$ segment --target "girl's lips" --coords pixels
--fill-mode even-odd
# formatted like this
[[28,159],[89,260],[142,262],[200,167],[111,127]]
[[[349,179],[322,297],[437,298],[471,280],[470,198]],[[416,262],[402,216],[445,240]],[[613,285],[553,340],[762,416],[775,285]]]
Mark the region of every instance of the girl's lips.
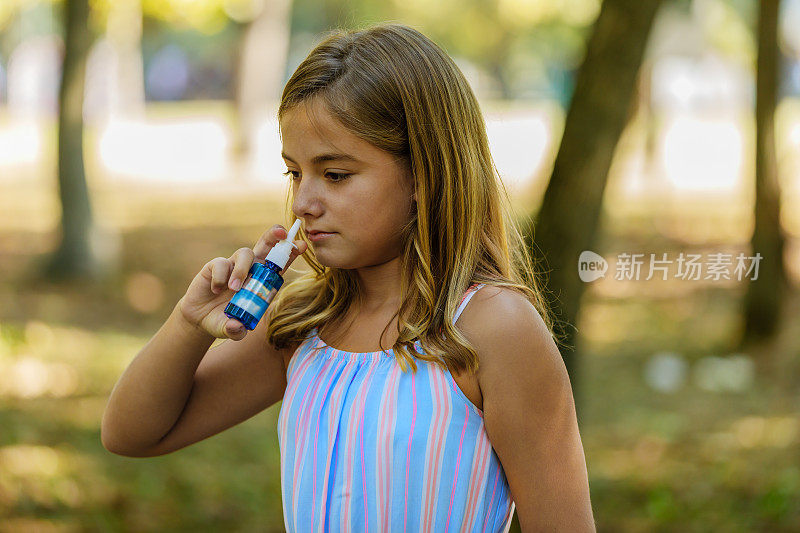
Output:
[[329,232],[320,232],[312,234],[308,234],[309,239],[313,242],[318,242],[326,239],[336,234],[335,232],[327,233]]

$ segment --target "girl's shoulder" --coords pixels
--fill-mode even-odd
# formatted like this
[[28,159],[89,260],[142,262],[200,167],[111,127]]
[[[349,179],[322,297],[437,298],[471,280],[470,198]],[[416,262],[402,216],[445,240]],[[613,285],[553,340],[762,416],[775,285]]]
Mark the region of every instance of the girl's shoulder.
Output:
[[468,309],[472,309],[472,314],[477,314],[479,309],[481,314],[488,314],[492,312],[498,312],[530,306],[531,310],[535,311],[534,307],[524,295],[517,291],[507,287],[476,283],[470,287],[474,292],[469,303],[463,312],[466,313]]
[[459,330],[479,351],[479,356],[491,357],[492,349],[502,349],[505,342],[512,342],[521,328],[527,331],[535,330],[536,335],[550,335],[540,314],[526,296],[511,288],[483,284],[472,296],[459,317],[457,324]]

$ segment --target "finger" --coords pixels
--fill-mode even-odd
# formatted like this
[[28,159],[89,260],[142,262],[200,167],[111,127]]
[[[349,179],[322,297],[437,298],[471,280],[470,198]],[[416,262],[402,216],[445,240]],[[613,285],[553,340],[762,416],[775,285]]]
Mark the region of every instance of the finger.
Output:
[[287,230],[281,224],[276,224],[263,233],[253,247],[254,254],[256,259],[262,262],[265,260],[268,253],[278,242],[288,236]]
[[238,321],[234,319],[229,319],[225,324],[224,328],[224,332],[227,337],[233,340],[238,341],[244,339],[246,336],[248,331],[243,324]]
[[292,261],[296,258],[303,255],[308,248],[308,243],[302,240],[297,240],[293,242],[294,246],[290,254],[290,260]]
[[292,249],[288,260],[286,266],[278,273],[282,275],[288,269],[295,259],[304,253],[308,249],[308,244],[304,241],[300,240],[296,240]]
[[249,275],[249,271],[254,259],[254,254],[251,249],[244,247],[236,251],[230,258],[233,263],[233,267],[231,275],[228,281],[228,286],[231,290],[235,291],[239,290]]
[[211,290],[214,294],[218,294],[224,290],[225,290],[232,266],[232,262],[228,259],[222,257],[218,257],[211,261]]

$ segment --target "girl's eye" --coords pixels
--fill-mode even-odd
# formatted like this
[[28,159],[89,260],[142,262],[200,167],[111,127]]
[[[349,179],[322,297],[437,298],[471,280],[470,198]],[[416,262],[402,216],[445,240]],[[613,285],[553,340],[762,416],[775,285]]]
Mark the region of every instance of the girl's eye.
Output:
[[[333,182],[339,182],[344,180],[351,175],[350,174],[329,172],[325,175],[330,177]],[[295,171],[288,170],[282,174],[285,176],[291,176],[291,180],[299,179],[299,172]]]
[[349,174],[329,172],[325,175],[333,177],[333,181],[336,182],[342,181],[347,178]]

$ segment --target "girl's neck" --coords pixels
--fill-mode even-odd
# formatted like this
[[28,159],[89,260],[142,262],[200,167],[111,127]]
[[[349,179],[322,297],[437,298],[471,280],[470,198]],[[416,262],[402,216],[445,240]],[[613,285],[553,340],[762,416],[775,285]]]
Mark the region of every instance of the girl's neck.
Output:
[[380,264],[364,268],[359,268],[357,272],[361,293],[354,304],[357,310],[370,314],[376,314],[390,310],[398,310],[401,302],[400,291],[400,257],[396,256],[390,260]]

